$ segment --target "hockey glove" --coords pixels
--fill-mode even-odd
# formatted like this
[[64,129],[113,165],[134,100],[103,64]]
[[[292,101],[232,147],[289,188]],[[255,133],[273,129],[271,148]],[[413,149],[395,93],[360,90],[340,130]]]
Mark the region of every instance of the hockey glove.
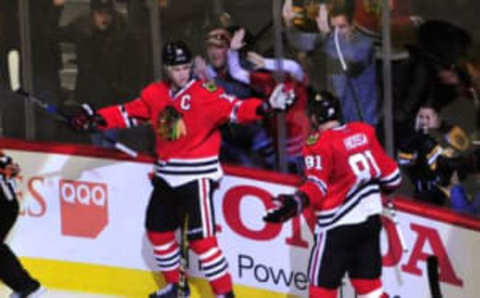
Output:
[[81,105],[81,111],[70,119],[70,125],[76,130],[81,131],[92,132],[97,131],[101,127],[107,124],[105,120],[101,115],[97,114],[95,110],[91,105],[85,103]]
[[293,105],[295,98],[295,94],[293,89],[289,88],[288,88],[283,84],[281,83],[276,86],[273,91],[268,100],[270,107],[276,110],[285,110],[289,107]]
[[277,206],[272,209],[268,210],[266,215],[262,219],[267,222],[278,223],[284,222],[292,218],[301,213],[306,206],[308,206],[309,201],[307,196],[303,192],[298,192],[292,195],[282,194],[272,199]]

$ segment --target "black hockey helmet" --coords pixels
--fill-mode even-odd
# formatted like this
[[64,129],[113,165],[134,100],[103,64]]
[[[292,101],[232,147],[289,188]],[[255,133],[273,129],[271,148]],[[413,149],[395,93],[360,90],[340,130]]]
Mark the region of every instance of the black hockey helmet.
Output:
[[190,63],[192,60],[192,55],[190,50],[186,44],[180,40],[176,40],[178,41],[169,42],[165,44],[163,48],[162,53],[163,64],[170,66]]
[[319,125],[328,121],[332,120],[336,120],[341,121],[341,115],[342,115],[340,103],[337,97],[336,97],[328,91],[324,90],[318,92],[312,88],[308,88],[308,113],[310,117],[315,116],[316,124]]

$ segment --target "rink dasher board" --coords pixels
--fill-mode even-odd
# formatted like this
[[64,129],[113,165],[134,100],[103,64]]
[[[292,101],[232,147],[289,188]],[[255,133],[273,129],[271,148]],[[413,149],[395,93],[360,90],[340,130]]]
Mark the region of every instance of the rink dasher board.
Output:
[[[131,161],[109,152],[101,152],[100,157],[94,157],[98,150],[83,151],[83,146],[71,151],[35,144],[9,141],[4,145],[5,151],[21,164],[23,171],[18,183],[20,197],[23,203],[22,214],[9,240],[14,250],[52,286],[64,289],[87,290],[93,293],[124,295],[130,297],[141,296],[156,287],[151,271],[155,269],[152,253],[144,231],[144,214],[151,187],[146,175],[153,169],[147,158]],[[218,238],[229,263],[237,291],[250,297],[266,297],[285,297],[287,293],[305,296],[307,287],[306,271],[312,236],[304,218],[281,225],[265,225],[261,220],[270,196],[285,192],[293,192],[299,178],[272,173],[225,166],[226,174],[215,194],[214,205],[219,230]],[[384,255],[384,281],[386,290],[391,296],[408,297],[429,297],[425,259],[427,255],[435,252],[440,258],[441,288],[445,297],[475,297],[480,290],[480,263],[476,252],[480,251],[480,239],[476,220],[467,225],[462,224],[463,217],[456,220],[449,211],[437,210],[436,219],[399,209],[398,217],[408,252],[399,251],[394,229],[388,219],[382,235],[382,251]],[[189,275],[196,277],[197,292],[203,292],[205,287],[196,257],[191,253]],[[413,210],[419,206],[408,206],[409,202],[399,199],[400,209]],[[347,283],[344,289],[344,297],[354,297]],[[446,214],[447,221],[441,220],[442,212]],[[86,282],[82,271],[91,278]]]

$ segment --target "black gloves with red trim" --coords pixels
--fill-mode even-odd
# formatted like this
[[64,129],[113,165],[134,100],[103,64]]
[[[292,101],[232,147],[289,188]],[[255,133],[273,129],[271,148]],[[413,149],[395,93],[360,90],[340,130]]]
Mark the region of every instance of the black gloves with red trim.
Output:
[[300,214],[303,210],[303,209],[309,205],[309,201],[308,197],[305,193],[301,192],[297,192],[294,194],[282,194],[277,196],[272,199],[276,206],[274,208],[267,210],[267,214],[262,219],[267,222],[277,223],[281,223],[286,221]]
[[75,130],[80,131],[92,132],[97,131],[101,127],[107,125],[106,121],[101,115],[97,114],[95,109],[90,105],[85,103],[81,105],[81,111],[69,119],[70,124]]

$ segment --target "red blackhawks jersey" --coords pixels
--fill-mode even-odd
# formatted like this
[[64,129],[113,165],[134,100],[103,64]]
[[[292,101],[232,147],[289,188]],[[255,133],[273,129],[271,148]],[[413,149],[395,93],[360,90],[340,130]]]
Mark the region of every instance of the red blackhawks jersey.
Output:
[[304,149],[306,176],[306,181],[300,188],[309,198],[316,217],[316,231],[318,232],[342,225],[360,223],[365,221],[369,216],[382,213],[381,188],[395,188],[400,185],[401,179],[399,169],[395,161],[384,152],[375,135],[374,128],[368,124],[356,122],[351,123],[333,128],[310,136]]
[[254,98],[246,100],[238,100],[233,96],[225,94],[223,90],[213,83],[196,80],[191,80],[184,88],[174,93],[167,82],[154,82],[142,90],[140,97],[126,104],[108,107],[97,112],[104,117],[107,123],[106,129],[113,128],[127,128],[133,126],[137,120],[148,121],[152,124],[154,131],[158,132],[160,120],[166,109],[174,108],[181,116],[184,126],[185,133],[173,140],[156,133],[156,152],[158,159],[155,165],[155,174],[163,178],[172,186],[177,186],[201,178],[210,178],[216,180],[223,176],[218,157],[221,141],[221,135],[218,127],[226,122],[242,123],[261,119],[256,112],[258,106],[262,104],[262,100]]

